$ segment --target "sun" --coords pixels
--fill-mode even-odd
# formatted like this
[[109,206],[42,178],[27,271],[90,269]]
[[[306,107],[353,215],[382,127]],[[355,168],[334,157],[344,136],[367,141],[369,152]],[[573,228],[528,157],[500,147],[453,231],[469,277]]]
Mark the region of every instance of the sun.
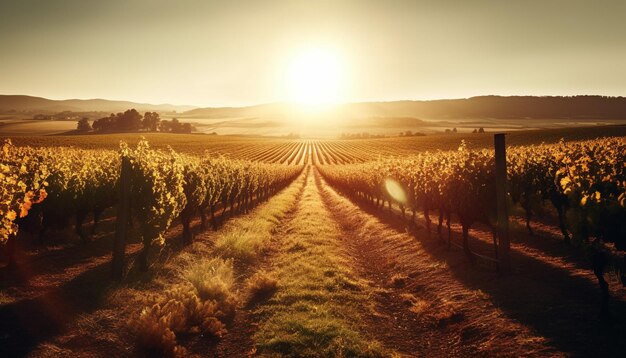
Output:
[[318,107],[333,104],[339,102],[343,95],[345,76],[343,65],[341,60],[337,54],[331,50],[322,48],[311,48],[300,52],[293,57],[288,66],[285,81],[288,100],[304,107]]

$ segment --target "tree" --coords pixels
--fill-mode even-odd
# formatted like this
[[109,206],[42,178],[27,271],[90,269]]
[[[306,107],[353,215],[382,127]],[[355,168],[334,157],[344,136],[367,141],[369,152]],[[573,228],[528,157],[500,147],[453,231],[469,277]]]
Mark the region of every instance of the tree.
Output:
[[116,117],[116,115],[112,113],[111,113],[109,117],[105,117],[95,120],[92,126],[95,131],[104,131],[111,130]]
[[159,128],[160,132],[183,133],[191,133],[195,128],[189,123],[182,123],[176,118],[174,118],[170,121],[164,120],[160,121]]
[[173,132],[173,130],[174,126],[178,124],[178,122],[177,118],[173,118],[171,121],[163,120],[160,122],[159,126],[159,130],[162,132]]
[[193,129],[192,125],[189,123],[182,123],[182,124],[179,129],[181,133],[191,133]]
[[405,136],[409,136],[409,137],[413,135],[412,131],[408,130],[405,132]]
[[455,126],[452,130],[452,132],[457,133],[457,129]]
[[117,130],[128,131],[138,131],[142,126],[142,117],[140,113],[134,109],[126,110],[123,114],[118,114],[117,119]]
[[471,132],[474,133],[478,133],[478,131],[479,130],[475,129]]
[[144,130],[147,130],[152,132],[156,132],[159,127],[159,125],[161,121],[159,114],[156,112],[146,112],[143,119],[142,126]]
[[89,118],[81,118],[77,123],[77,130],[80,132],[87,132],[91,130],[92,128],[88,119]]
[[97,119],[92,126],[94,130],[99,131],[113,132],[126,131],[132,132],[133,131],[139,131],[142,127],[142,116],[133,108],[122,113],[112,114],[108,117]]
[[480,127],[478,131],[478,133],[485,133],[485,131],[483,127]]

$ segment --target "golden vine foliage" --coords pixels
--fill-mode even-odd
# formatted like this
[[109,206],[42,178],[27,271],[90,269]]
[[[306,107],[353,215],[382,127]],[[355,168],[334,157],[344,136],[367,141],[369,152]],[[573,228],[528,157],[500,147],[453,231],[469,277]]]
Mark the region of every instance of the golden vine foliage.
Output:
[[0,156],[0,243],[6,242],[11,235],[16,235],[18,231],[18,226],[14,221],[27,215],[32,206],[43,201],[47,195],[46,191],[48,172],[46,164],[38,158],[35,151],[29,148],[15,148],[8,139],[3,144]]
[[130,198],[132,211],[138,220],[143,237],[144,244],[148,245],[154,242],[163,243],[163,233],[168,229],[172,222],[180,213],[187,203],[184,191],[184,166],[180,156],[172,150],[166,151],[151,150],[147,141],[143,140],[138,143],[136,148],[132,149],[124,143],[121,144],[121,156],[129,159],[131,166],[130,179],[131,183]]
[[[567,223],[575,236],[585,242],[590,235],[614,244],[621,250],[626,249],[626,138],[607,138],[579,142],[535,145],[509,148],[507,152],[509,193],[514,201],[542,201],[555,196],[563,196],[571,210]],[[404,158],[391,158],[358,164],[321,166],[320,170],[329,182],[343,191],[360,196],[393,202],[416,211],[432,209],[450,210],[469,223],[478,220],[493,222],[495,218],[495,165],[493,153],[487,150],[468,150],[462,143],[458,151],[446,152],[423,153]],[[405,189],[407,196],[406,202],[398,202],[385,189],[385,182],[388,178],[397,181]]]
[[179,154],[170,149],[165,151],[151,149],[147,141],[141,140],[135,149],[128,147],[125,143],[121,143],[121,155],[129,159],[131,166],[131,203],[132,212],[139,220],[145,246],[155,242],[161,245],[164,240],[163,235],[176,217],[193,215],[200,207],[215,208],[219,203],[223,205],[248,202],[253,198],[265,197],[285,186],[301,172],[302,167],[260,163],[208,156],[200,157]]
[[17,233],[16,219],[26,216],[32,205],[44,201],[37,211],[43,215],[65,220],[80,213],[111,207],[116,203],[122,156],[131,161],[131,192],[132,214],[141,226],[141,233],[146,244],[163,243],[163,234],[177,217],[186,211],[191,216],[201,207],[216,207],[221,204],[248,202],[254,198],[266,198],[289,183],[301,171],[303,167],[260,163],[216,157],[206,154],[202,157],[178,154],[172,150],[153,150],[147,141],[142,139],[134,149],[122,142],[119,152],[107,150],[85,150],[63,147],[34,148],[30,147],[14,147],[8,140],[2,147],[0,167],[0,190],[2,200],[0,207],[2,222],[0,228],[0,243],[5,242],[9,236]]

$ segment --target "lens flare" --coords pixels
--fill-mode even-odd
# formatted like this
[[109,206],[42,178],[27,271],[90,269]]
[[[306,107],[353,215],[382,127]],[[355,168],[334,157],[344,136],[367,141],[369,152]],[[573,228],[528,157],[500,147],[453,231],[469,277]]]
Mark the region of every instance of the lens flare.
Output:
[[385,179],[385,188],[390,196],[396,201],[400,203],[405,203],[407,199],[406,196],[405,192],[401,185],[396,181],[392,179]]

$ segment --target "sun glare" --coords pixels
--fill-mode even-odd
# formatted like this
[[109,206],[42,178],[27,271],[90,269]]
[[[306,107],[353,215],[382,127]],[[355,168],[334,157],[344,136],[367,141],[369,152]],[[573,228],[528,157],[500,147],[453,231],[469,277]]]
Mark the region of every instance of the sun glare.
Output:
[[318,107],[336,103],[340,101],[343,94],[344,76],[344,70],[340,58],[332,51],[325,49],[317,48],[319,49],[310,49],[300,52],[293,58],[289,64],[286,75],[286,88],[288,99],[292,102],[300,106],[311,107]]
[[407,198],[405,193],[401,185],[396,181],[392,179],[385,179],[385,180],[384,184],[387,191],[392,198],[400,203],[406,203]]

